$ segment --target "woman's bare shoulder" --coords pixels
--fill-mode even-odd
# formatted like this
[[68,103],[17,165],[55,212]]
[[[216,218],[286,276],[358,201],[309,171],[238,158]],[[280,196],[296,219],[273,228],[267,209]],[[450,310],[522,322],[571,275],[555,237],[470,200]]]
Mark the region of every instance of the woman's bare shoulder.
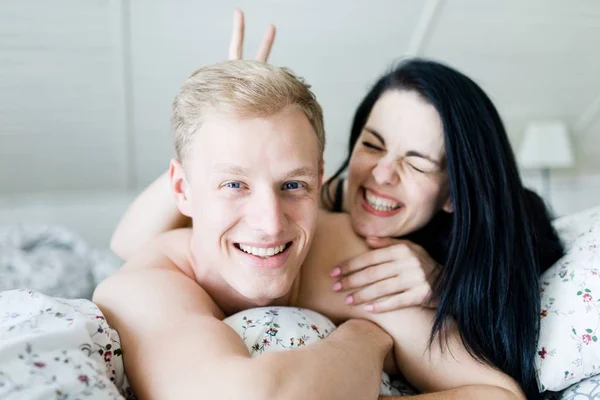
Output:
[[349,214],[345,213],[332,212],[327,210],[320,210],[319,212],[317,228],[317,233],[321,232],[328,232],[342,230],[349,230],[354,236],[358,237],[354,232],[352,228],[352,222]]
[[344,260],[366,252],[368,248],[362,237],[359,236],[354,232],[351,219],[349,215],[345,213],[334,213],[322,210],[319,214],[317,229],[311,248],[311,253],[319,259],[319,264],[323,263],[334,266],[338,263]]

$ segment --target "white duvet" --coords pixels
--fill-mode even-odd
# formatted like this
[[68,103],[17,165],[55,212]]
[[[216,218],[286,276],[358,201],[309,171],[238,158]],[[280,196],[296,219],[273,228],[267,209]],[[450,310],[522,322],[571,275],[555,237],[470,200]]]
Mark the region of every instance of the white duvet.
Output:
[[[123,400],[135,398],[128,384],[124,371],[120,342],[117,332],[110,327],[95,304],[87,300],[69,300],[47,296],[35,291],[22,289],[0,292],[0,400],[26,400],[117,399]],[[283,351],[308,345],[327,336],[335,327],[325,317],[310,311],[293,308],[273,307],[248,310],[227,318],[225,322],[240,335],[245,342],[252,357],[271,351]],[[560,398],[564,400],[578,400],[600,398],[598,379],[590,378],[566,390]],[[382,378],[381,395],[403,395],[412,393],[409,387],[397,381],[391,383],[384,374]]]
[[[69,300],[51,297],[31,290],[13,290],[0,293],[0,400],[27,399],[115,399],[134,398],[125,376],[120,343],[117,332],[109,326],[97,306],[88,300]],[[335,327],[328,319],[314,312],[294,308],[275,307],[248,310],[230,317],[225,320],[245,341],[251,356],[259,356],[266,352],[287,350],[306,346],[327,336]],[[384,373],[381,389],[381,395],[400,394]]]
[[0,400],[92,399],[123,399],[131,396],[126,383],[118,335],[106,322],[102,314],[95,304],[87,300],[67,300],[49,297],[29,290],[13,290],[0,293]]

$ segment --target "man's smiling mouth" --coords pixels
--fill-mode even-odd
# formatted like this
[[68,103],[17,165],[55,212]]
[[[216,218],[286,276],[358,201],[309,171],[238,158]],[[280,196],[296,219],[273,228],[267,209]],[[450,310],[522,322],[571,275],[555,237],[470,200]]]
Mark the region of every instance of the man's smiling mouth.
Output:
[[266,247],[262,246],[249,245],[241,243],[235,243],[234,246],[239,250],[248,254],[263,258],[268,258],[279,254],[284,252],[290,248],[293,242],[289,242],[279,245]]

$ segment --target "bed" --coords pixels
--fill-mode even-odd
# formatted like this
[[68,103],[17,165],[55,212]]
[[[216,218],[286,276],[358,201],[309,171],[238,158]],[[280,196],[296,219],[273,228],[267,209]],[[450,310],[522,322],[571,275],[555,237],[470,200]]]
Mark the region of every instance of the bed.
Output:
[[[29,391],[26,398],[45,398],[51,393],[77,393],[79,397],[127,399],[134,398],[123,371],[118,335],[106,323],[100,311],[89,301],[95,285],[121,266],[122,261],[108,250],[109,237],[117,221],[133,198],[134,193],[87,193],[79,196],[59,196],[0,199],[0,344],[0,399],[23,398],[24,391],[35,387],[38,392],[34,395]],[[586,250],[573,252],[544,275],[543,312],[538,365],[546,398],[566,400],[600,398],[600,361],[600,351],[590,346],[595,344],[595,332],[574,335],[569,332],[572,347],[568,347],[564,339],[557,339],[557,324],[576,331],[576,313],[572,309],[560,308],[556,303],[569,284],[571,291],[585,279],[585,288],[578,289],[575,301],[585,305],[585,309],[576,305],[581,313],[577,318],[589,319],[589,312],[600,312],[600,304],[592,310],[587,300],[600,293],[600,277],[596,293],[594,280],[600,267],[600,207],[573,216],[564,217],[556,224],[569,247]],[[253,340],[257,343],[272,337],[259,326]],[[57,360],[71,360],[72,367],[61,366],[45,372]],[[393,382],[400,393],[411,394],[410,388],[399,382]],[[571,358],[559,357],[561,349],[567,349]],[[577,269],[577,260],[583,260],[585,267]],[[233,328],[237,317],[231,319]],[[582,275],[584,270],[591,275]],[[69,339],[74,334],[77,340]]]

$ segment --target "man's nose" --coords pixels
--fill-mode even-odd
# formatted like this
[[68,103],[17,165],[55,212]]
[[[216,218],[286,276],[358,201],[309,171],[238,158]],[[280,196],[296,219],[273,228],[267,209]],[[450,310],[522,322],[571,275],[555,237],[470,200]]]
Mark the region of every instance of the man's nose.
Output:
[[250,208],[248,211],[248,224],[253,229],[262,232],[270,237],[274,238],[282,234],[287,227],[287,217],[284,211],[284,207],[283,200],[279,194],[272,190],[266,190],[255,194],[250,204]]

